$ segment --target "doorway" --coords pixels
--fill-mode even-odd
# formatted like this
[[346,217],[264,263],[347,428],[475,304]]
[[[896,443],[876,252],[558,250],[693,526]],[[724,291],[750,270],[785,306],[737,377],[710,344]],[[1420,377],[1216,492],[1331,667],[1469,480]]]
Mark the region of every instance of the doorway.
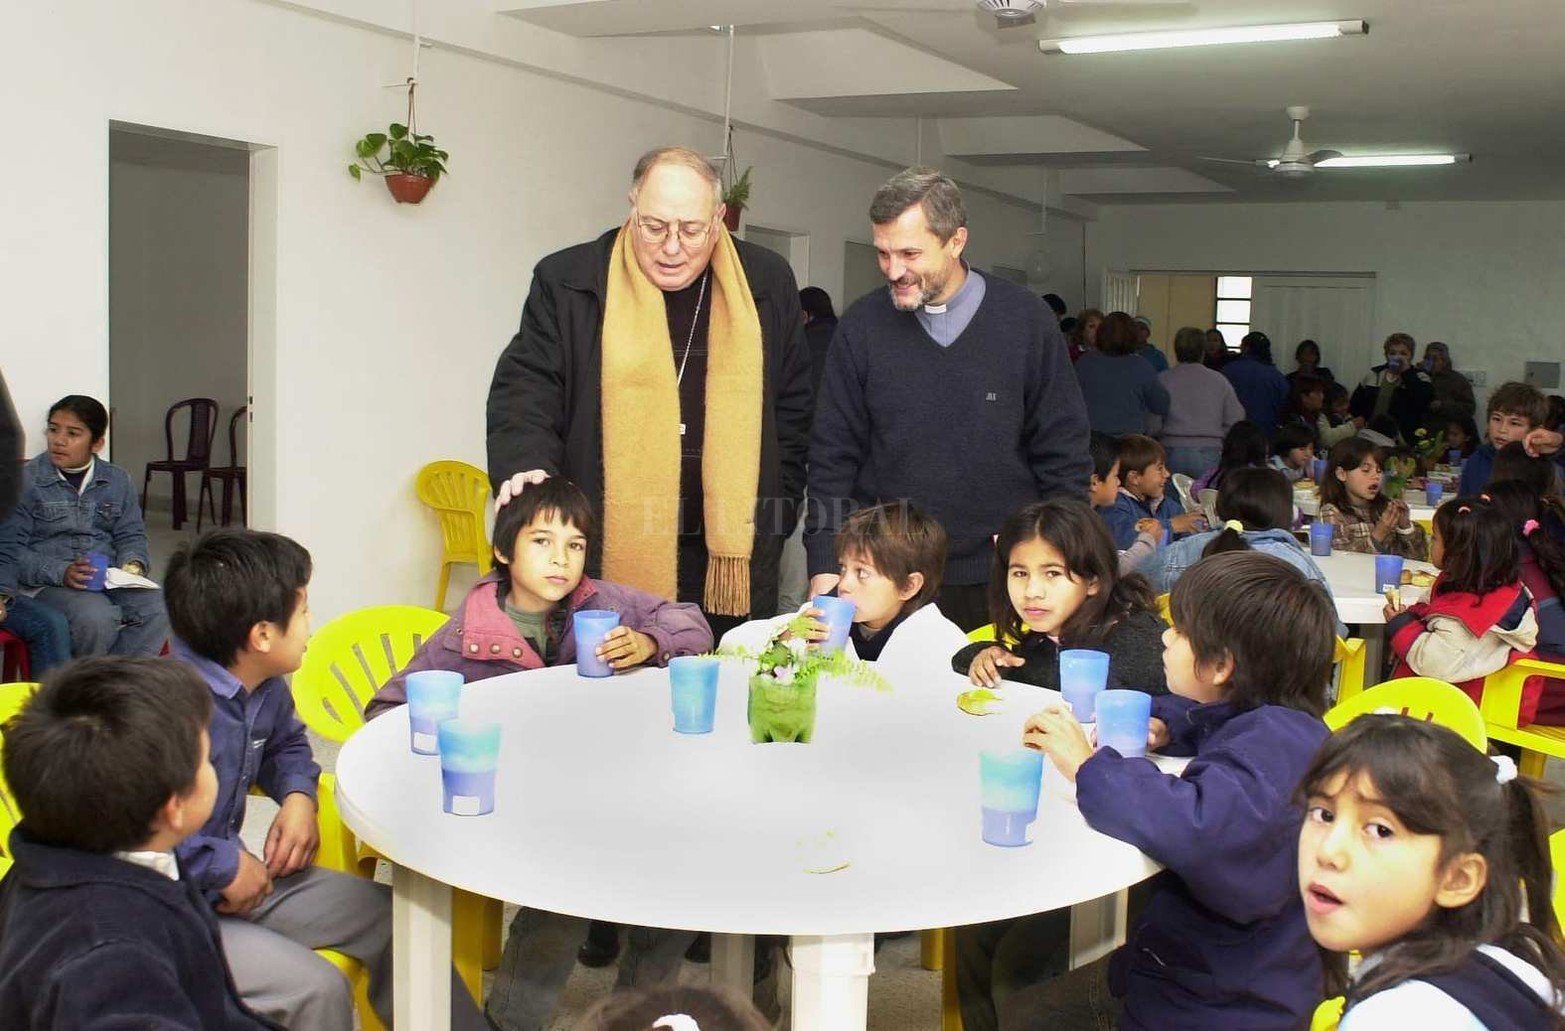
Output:
[[[112,460],[140,487],[148,461],[185,458],[190,434],[190,409],[179,409],[169,429],[174,454],[169,455],[164,420],[177,401],[196,397],[215,401],[211,466],[247,465],[249,420],[242,417],[233,425],[236,454],[230,452],[229,429],[234,414],[249,401],[251,151],[229,141],[165,133],[116,123],[109,128],[109,339]],[[144,515],[155,570],[161,570],[176,544],[195,533],[201,474],[185,473],[185,522],[175,529],[173,474],[156,472],[148,488]],[[237,496],[231,501],[234,522],[243,520]],[[221,520],[221,485],[213,484]]]

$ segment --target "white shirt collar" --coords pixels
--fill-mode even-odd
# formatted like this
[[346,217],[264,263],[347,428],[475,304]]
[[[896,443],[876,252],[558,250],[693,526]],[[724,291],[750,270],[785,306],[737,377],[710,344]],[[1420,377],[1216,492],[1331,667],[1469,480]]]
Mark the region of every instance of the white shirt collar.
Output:
[[115,858],[155,871],[177,881],[180,877],[176,859],[173,852],[144,851],[126,851],[114,853]]

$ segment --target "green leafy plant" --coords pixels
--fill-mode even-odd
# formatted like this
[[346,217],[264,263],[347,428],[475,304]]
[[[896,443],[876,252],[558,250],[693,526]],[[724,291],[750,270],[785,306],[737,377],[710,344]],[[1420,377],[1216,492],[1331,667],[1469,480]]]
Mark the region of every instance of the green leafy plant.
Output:
[[753,166],[747,166],[743,173],[730,183],[724,191],[722,198],[722,203],[730,208],[743,208],[748,205],[751,189],[751,182],[750,177]]
[[447,173],[446,162],[449,157],[447,151],[437,148],[433,136],[409,131],[408,127],[400,123],[391,123],[386,133],[369,133],[355,144],[356,160],[348,165],[348,172],[356,180],[361,180],[364,171],[381,176],[405,174],[426,178],[434,182]]
[[1444,431],[1435,432],[1432,436],[1425,428],[1420,428],[1415,431],[1413,447],[1414,452],[1422,459],[1431,463],[1444,457],[1446,450]]
[[824,675],[839,677],[857,686],[890,692],[891,685],[870,662],[853,658],[843,649],[827,650],[810,644],[804,636],[814,623],[808,616],[799,615],[793,618],[767,644],[759,653],[740,647],[720,649],[712,654],[721,659],[752,660],[756,662],[755,677],[767,676],[777,681],[779,686],[795,683],[809,683]]

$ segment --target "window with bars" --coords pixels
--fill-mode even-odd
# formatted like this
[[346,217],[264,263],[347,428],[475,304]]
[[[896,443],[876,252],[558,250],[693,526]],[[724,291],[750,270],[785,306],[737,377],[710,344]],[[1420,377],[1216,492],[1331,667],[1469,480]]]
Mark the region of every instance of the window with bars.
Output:
[[1253,288],[1253,279],[1249,276],[1219,276],[1216,283],[1215,326],[1222,334],[1229,352],[1237,352],[1242,338],[1250,332]]

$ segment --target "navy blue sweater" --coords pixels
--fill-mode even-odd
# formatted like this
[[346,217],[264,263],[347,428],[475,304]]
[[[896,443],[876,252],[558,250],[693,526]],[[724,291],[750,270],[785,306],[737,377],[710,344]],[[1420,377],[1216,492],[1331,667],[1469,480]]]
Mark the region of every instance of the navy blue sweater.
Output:
[[816,409],[808,473],[809,513],[805,536],[810,575],[836,571],[835,533],[852,508],[894,500],[911,500],[940,522],[950,536],[944,582],[964,586],[988,582],[993,552],[991,540],[1007,516],[1026,503],[1055,495],[1084,497],[1090,469],[1086,409],[1056,320],[1033,293],[990,275],[985,296],[969,325],[949,347],[941,347],[925,333],[913,313],[895,310],[887,290],[876,290],[855,302],[841,318],[827,358]]
[[0,1028],[150,1028],[201,1031],[256,1031],[276,1027],[242,1005],[228,970],[215,917],[194,885],[116,858],[43,845],[18,828],[9,839],[16,863],[0,885]]

